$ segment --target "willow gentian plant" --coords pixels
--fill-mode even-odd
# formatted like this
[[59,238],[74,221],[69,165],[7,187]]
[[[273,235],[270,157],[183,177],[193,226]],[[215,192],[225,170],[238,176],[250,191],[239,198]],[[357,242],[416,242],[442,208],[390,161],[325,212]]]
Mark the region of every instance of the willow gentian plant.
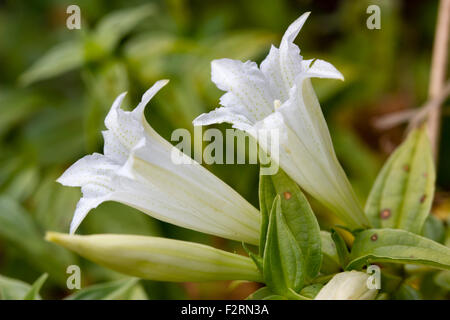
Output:
[[[261,149],[270,155],[271,145],[278,141],[258,139],[257,130],[279,130],[280,157],[270,159],[282,167],[276,174],[267,175],[262,164],[259,185],[259,212],[231,188],[194,161],[173,163],[171,155],[175,152],[180,158],[187,157],[158,135],[148,124],[144,115],[145,105],[167,81],[159,81],[143,95],[141,103],[132,111],[123,111],[120,107],[124,93],[116,99],[106,119],[104,155],[94,154],[81,159],[66,171],[58,181],[67,186],[82,186],[83,196],[77,206],[71,228],[73,234],[87,213],[104,201],[118,201],[138,209],[158,219],[198,231],[242,242],[248,256],[231,253],[204,245],[164,238],[127,235],[94,235],[82,236],[48,232],[47,238],[101,265],[135,277],[163,281],[249,280],[265,284],[248,299],[374,299],[397,298],[406,292],[413,293],[414,265],[418,265],[420,270],[440,269],[444,277],[450,271],[450,248],[436,241],[426,224],[433,223],[430,211],[434,195],[435,173],[428,137],[424,126],[413,130],[402,145],[390,156],[376,180],[363,211],[335,154],[329,132],[318,101],[309,79],[313,77],[343,79],[341,72],[323,60],[302,60],[299,49],[293,42],[308,17],[308,12],[289,26],[278,48],[273,47],[259,68],[256,63],[224,59],[212,61],[212,81],[225,92],[220,101],[223,107],[195,118],[194,125],[228,122],[255,137]],[[329,230],[321,230],[317,219],[303,191],[324,204],[343,222]]]

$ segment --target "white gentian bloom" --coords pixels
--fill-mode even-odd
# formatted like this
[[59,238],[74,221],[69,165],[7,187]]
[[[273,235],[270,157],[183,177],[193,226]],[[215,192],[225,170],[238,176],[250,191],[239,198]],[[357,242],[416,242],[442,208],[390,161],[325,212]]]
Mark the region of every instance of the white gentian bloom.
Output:
[[[346,176],[336,157],[328,129],[317,98],[310,82],[311,77],[343,79],[342,74],[331,64],[322,60],[303,60],[298,47],[293,42],[310,13],[305,13],[289,26],[282,39],[279,49],[272,46],[268,55],[258,68],[257,63],[250,61],[244,62],[228,59],[219,59],[212,62],[212,80],[218,88],[226,92],[220,99],[221,107],[209,113],[201,115],[194,120],[194,125],[206,125],[225,122],[232,123],[234,128],[243,130],[257,139],[262,149],[270,155],[274,143],[279,143],[278,157],[272,157],[272,161],[278,161],[280,167],[306,191],[333,211],[351,228],[360,228],[369,224]],[[279,141],[258,138],[265,132],[272,132],[278,130]]]
[[65,186],[81,186],[83,195],[77,205],[69,232],[74,233],[89,211],[105,201],[117,201],[140,210],[153,217],[176,225],[225,238],[257,244],[259,239],[260,216],[258,211],[230,187],[196,162],[187,160],[185,164],[175,164],[170,157],[175,153],[179,153],[179,157],[188,157],[156,133],[147,122],[144,115],[144,108],[150,100],[168,81],[162,80],[157,82],[143,96],[138,106],[131,112],[124,111],[119,107],[126,93],[123,93],[115,100],[105,120],[107,130],[103,132],[105,142],[103,155],[96,153],[84,157],[71,166],[57,181]]
[[191,281],[238,280],[261,281],[260,273],[250,258],[220,250],[206,245],[177,240],[155,237],[128,235],[102,234],[85,236],[71,235],[52,232],[48,232],[46,236],[47,240],[58,244],[86,258],[106,267],[125,274],[149,280],[182,282]]
[[366,273],[355,271],[349,271],[336,274],[319,292],[315,298],[315,300],[372,300],[377,296],[378,289],[368,289],[367,281],[370,276]]

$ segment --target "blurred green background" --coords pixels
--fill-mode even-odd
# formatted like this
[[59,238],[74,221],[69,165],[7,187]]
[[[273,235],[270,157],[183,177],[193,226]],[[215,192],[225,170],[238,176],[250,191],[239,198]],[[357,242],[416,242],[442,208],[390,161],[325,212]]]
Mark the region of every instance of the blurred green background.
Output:
[[[313,81],[329,125],[337,154],[363,203],[382,163],[403,138],[404,126],[379,131],[372,121],[383,115],[420,106],[426,101],[437,7],[438,1],[293,0],[197,1],[178,0],[156,1],[112,1],[0,0],[0,275],[30,283],[46,272],[50,275],[41,293],[43,298],[63,298],[72,292],[66,288],[66,266],[73,264],[81,265],[83,287],[110,281],[132,287],[121,275],[97,266],[43,240],[45,230],[66,232],[81,190],[61,186],[54,181],[74,161],[89,153],[102,151],[103,119],[118,93],[128,91],[125,106],[135,106],[143,92],[159,79],[167,78],[172,81],[152,101],[146,115],[152,126],[169,141],[172,130],[182,127],[193,131],[191,121],[198,115],[217,107],[221,93],[210,80],[210,61],[218,58],[249,59],[259,62],[266,56],[272,43],[277,46],[284,31],[290,23],[306,11],[313,11],[297,40],[304,58],[319,58],[329,61],[345,75],[345,82],[326,80]],[[232,251],[241,251],[239,244],[161,223],[135,210],[116,203],[106,203],[90,213],[78,233],[123,233],[153,235],[201,242]],[[245,298],[257,285],[222,282],[203,284],[176,284],[141,281],[125,296],[118,294],[114,298],[145,297],[152,299]],[[438,179],[438,190],[434,211],[441,221],[448,220],[450,180],[450,121],[444,108]],[[258,169],[257,165],[213,165],[209,168],[257,207]],[[366,29],[367,6],[375,3],[381,7],[381,30]],[[81,9],[81,30],[67,30],[67,6],[77,4]],[[432,276],[425,297],[433,298],[437,291]],[[328,224],[324,208],[315,208],[324,226]],[[219,125],[222,130],[230,126]]]

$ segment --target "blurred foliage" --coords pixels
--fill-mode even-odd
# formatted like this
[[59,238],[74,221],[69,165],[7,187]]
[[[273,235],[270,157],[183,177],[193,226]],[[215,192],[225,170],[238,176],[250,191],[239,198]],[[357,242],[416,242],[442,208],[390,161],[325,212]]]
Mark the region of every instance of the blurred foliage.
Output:
[[[99,0],[64,1],[48,0],[13,1],[3,0],[0,4],[0,272],[0,293],[4,284],[12,287],[11,296],[23,297],[29,291],[32,283],[43,273],[50,275],[39,294],[44,298],[102,298],[242,298],[258,288],[256,284],[246,283],[235,286],[222,282],[210,284],[173,284],[131,280],[81,259],[43,240],[43,230],[67,231],[80,191],[75,188],[65,188],[54,182],[56,178],[79,157],[102,149],[103,120],[112,102],[120,92],[129,91],[125,105],[134,106],[142,93],[158,79],[169,78],[171,84],[155,97],[147,111],[148,121],[168,141],[173,129],[182,127],[194,131],[191,122],[198,114],[216,108],[221,93],[210,80],[210,60],[226,57],[236,59],[261,61],[273,43],[277,46],[284,29],[304,11],[313,12],[297,40],[306,58],[319,58],[332,62],[344,75],[347,81],[319,80],[313,81],[331,130],[337,153],[360,198],[365,199],[383,161],[403,138],[403,127],[380,132],[371,123],[378,116],[421,105],[427,98],[428,77],[437,6],[437,1],[363,0],[282,0],[211,1],[185,0],[149,1],[134,0],[126,2]],[[80,233],[125,233],[157,235],[206,243],[231,250],[241,250],[238,244],[158,222],[142,213],[117,203],[105,203],[91,213],[81,227]],[[450,149],[445,145],[450,132],[450,122],[447,116],[443,122],[438,178],[438,194],[434,217],[426,221],[424,235],[444,243],[449,239],[448,223],[450,208],[446,191],[450,190]],[[257,165],[210,165],[209,169],[257,206],[258,170]],[[396,294],[397,298],[421,296],[439,298],[449,294],[449,272],[429,272],[421,279],[423,292],[417,292],[417,281],[403,284]],[[80,264],[84,291],[73,293],[66,288],[66,266]],[[368,30],[366,8],[370,3],[381,6],[381,30]],[[81,30],[68,30],[66,7],[75,3],[81,7]],[[323,227],[331,224],[324,209],[312,203]],[[230,126],[218,125],[222,131]]]

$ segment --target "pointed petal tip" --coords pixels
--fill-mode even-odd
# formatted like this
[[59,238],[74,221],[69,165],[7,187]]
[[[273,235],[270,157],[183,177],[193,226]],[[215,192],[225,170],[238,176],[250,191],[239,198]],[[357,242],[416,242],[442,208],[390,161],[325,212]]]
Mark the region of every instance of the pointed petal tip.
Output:
[[63,239],[67,238],[68,234],[61,233],[52,231],[47,231],[45,235],[45,240],[49,242],[58,243],[59,245]]
[[144,112],[146,106],[153,97],[165,86],[169,83],[169,79],[164,79],[156,81],[144,94],[143,94],[140,102],[136,108],[132,111],[133,114],[137,116],[142,116]]
[[195,118],[192,122],[193,126],[203,126],[204,124],[203,118],[204,118],[205,113],[204,113],[200,115]]

